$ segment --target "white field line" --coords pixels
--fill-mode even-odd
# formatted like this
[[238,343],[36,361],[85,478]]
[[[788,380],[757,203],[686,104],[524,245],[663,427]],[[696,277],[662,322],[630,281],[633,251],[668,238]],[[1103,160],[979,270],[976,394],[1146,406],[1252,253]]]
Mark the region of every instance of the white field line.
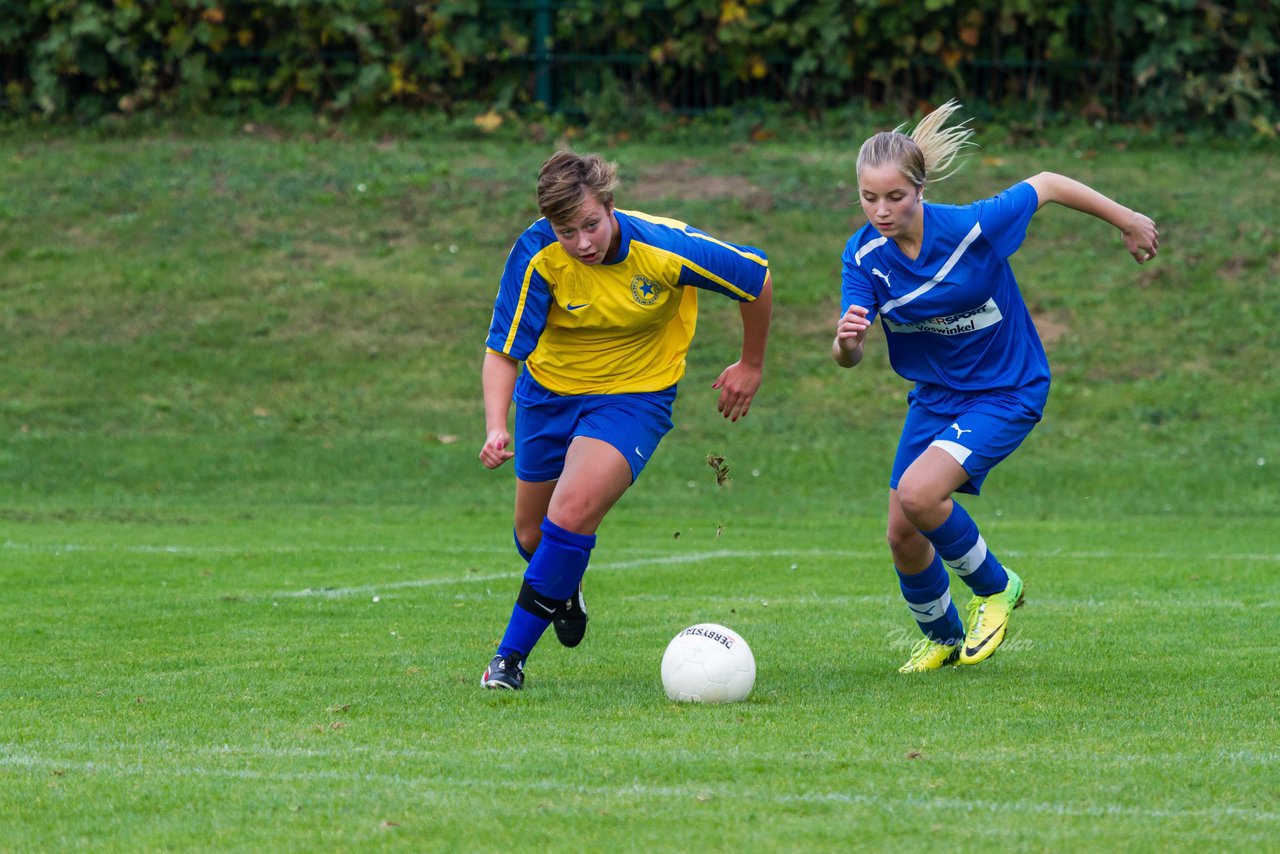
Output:
[[9,540],[0,543],[0,549],[52,554],[71,553],[111,553],[197,555],[246,554],[295,554],[302,555],[311,553],[424,555],[444,554],[510,554],[508,549],[492,545],[480,546],[389,547],[378,545],[279,545],[259,546],[248,544],[238,546],[212,545],[197,546],[145,545],[122,546],[97,544],[39,544],[16,542]]
[[[188,745],[168,739],[157,739],[146,744],[146,754],[156,756],[186,755],[204,757],[225,757],[238,760],[265,759],[340,761],[359,756],[375,761],[397,759],[428,761],[440,759],[439,748],[405,748],[389,749],[374,745],[353,745],[337,748],[206,745]],[[1280,752],[1223,748],[1206,752],[1108,753],[1104,755],[1063,747],[1041,746],[1035,751],[1036,760],[1060,763],[1086,763],[1092,767],[1143,767],[1151,765],[1205,766],[1221,764],[1280,765]],[[867,763],[897,761],[896,754],[866,750],[856,753],[842,749],[807,748],[801,757],[790,751],[769,751],[736,745],[716,753],[720,758],[743,762],[798,764],[807,762],[822,765],[835,761]],[[706,753],[685,748],[644,748],[613,745],[608,749],[611,756],[640,759],[660,756],[671,761],[704,763]],[[1021,749],[984,748],[979,754],[949,749],[945,759],[965,764],[981,761],[1019,762],[1027,756]],[[514,756],[548,758],[543,745],[504,744],[500,747],[482,747],[468,752],[496,760]],[[59,740],[47,746],[62,752],[125,753],[117,742]],[[10,756],[34,756],[13,743],[0,743],[0,765]],[[557,750],[557,757],[564,758],[568,751]]]
[[[419,555],[426,558],[440,554],[465,555],[472,554],[509,556],[512,552],[508,546],[428,545],[417,547],[390,547],[373,544],[343,545],[214,545],[186,546],[147,544],[127,546],[103,544],[36,544],[7,540],[0,543],[0,549],[54,554],[83,552],[196,555],[243,554],[294,554],[327,553]],[[1058,549],[1028,551],[1024,550],[1000,549],[1000,556],[1014,559],[1113,560],[1164,560],[1185,563],[1200,563],[1221,561],[1280,562],[1280,553],[1250,552],[1196,553],[1182,551],[1134,552],[1111,550],[1069,551]],[[868,559],[886,559],[887,549],[854,549],[720,550],[671,556],[670,562],[676,563],[730,557],[838,557]],[[631,565],[651,565],[656,558],[641,558],[636,560],[606,564],[611,568],[627,568]]]
[[[307,589],[291,591],[280,591],[273,595],[279,598],[321,596],[332,598],[355,595],[365,595],[391,589],[409,588],[496,581],[522,577],[522,570],[501,573],[409,580],[384,584],[375,584],[344,588]],[[648,566],[669,566],[723,559],[761,557],[796,557],[800,552],[788,551],[718,550],[707,552],[642,558],[623,561],[593,563],[590,568],[591,572],[628,570]],[[872,555],[848,552],[840,554],[868,558]]]
[[7,750],[0,754],[0,767],[128,776],[257,780],[280,783],[337,781],[382,784],[403,791],[408,785],[416,796],[430,795],[439,800],[457,799],[460,790],[510,789],[516,792],[540,791],[583,796],[596,803],[603,798],[635,799],[718,800],[732,805],[750,801],[766,804],[817,803],[862,806],[889,812],[929,810],[957,813],[1019,813],[1091,818],[1188,819],[1215,824],[1227,818],[1252,823],[1274,823],[1280,820],[1280,812],[1221,805],[1182,809],[1116,805],[1075,804],[1060,802],[974,800],[951,797],[908,795],[897,797],[841,791],[778,792],[770,789],[744,788],[719,789],[716,785],[694,786],[653,786],[637,783],[618,785],[585,785],[552,780],[528,781],[451,777],[446,782],[434,777],[328,769],[287,771],[210,767],[180,763],[175,765],[132,763],[108,760],[99,762],[68,762]]
[[[205,554],[286,554],[331,553],[417,555],[427,560],[440,554],[508,557],[509,549],[491,547],[447,546],[391,548],[376,545],[242,546],[174,546],[152,545],[124,546],[78,544],[42,545],[4,541],[0,549],[52,554],[86,552],[198,555]],[[795,562],[809,559],[882,561],[886,558],[884,550],[811,549],[723,549],[592,563],[591,571],[616,571],[647,567],[673,566],[729,559],[781,559]],[[1280,553],[1224,553],[1196,554],[1165,552],[1127,552],[1107,550],[1072,552],[1054,549],[1043,551],[1004,550],[1001,555],[1013,561],[1045,559],[1089,561],[1144,560],[1169,560],[1194,565],[1232,561],[1280,562]],[[520,570],[506,572],[427,578],[346,587],[308,588],[271,593],[270,598],[324,597],[329,598],[372,595],[391,590],[492,582],[522,577]],[[1076,599],[1075,604],[1102,604]],[[1275,603],[1262,603],[1262,607],[1270,607]],[[399,563],[390,568],[403,569]]]
[[390,590],[431,587],[445,585],[489,582],[522,578],[522,572],[513,572],[467,576],[455,578],[440,578],[420,579],[347,587],[319,588],[320,589],[306,588],[300,590],[278,591],[269,595],[270,598],[302,598],[309,597],[340,598],[354,596],[367,596],[373,594],[380,594]]
[[[882,560],[886,556],[882,552],[819,549],[797,550],[726,550],[657,556],[620,561],[606,561],[591,564],[590,572],[629,570],[644,567],[683,565],[715,560],[769,558],[797,561],[808,559]],[[334,598],[376,594],[388,590],[507,580],[522,577],[522,571],[514,570],[509,572],[420,579],[357,586],[279,591],[271,595],[276,598],[319,597]],[[1144,556],[1118,553],[1076,553],[1070,554],[1017,552],[1009,551],[1004,554],[1014,558],[1042,558],[1046,557],[1087,560],[1140,558]],[[1201,558],[1209,561],[1238,560],[1270,560],[1269,556],[1219,555]],[[1107,604],[1100,601],[1086,600],[1070,600],[1078,605]],[[787,599],[778,597],[776,601],[783,602]],[[1229,600],[1224,604],[1232,604],[1237,600]],[[1273,603],[1262,603],[1263,608]]]

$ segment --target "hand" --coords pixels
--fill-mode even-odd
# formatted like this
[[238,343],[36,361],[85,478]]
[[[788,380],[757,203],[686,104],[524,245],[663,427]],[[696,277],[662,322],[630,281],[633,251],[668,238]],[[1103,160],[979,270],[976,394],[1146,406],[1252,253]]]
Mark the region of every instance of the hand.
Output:
[[1133,258],[1140,264],[1155,257],[1159,246],[1159,235],[1154,221],[1149,217],[1135,211],[1130,225],[1121,230],[1126,248]]
[[867,319],[868,309],[861,306],[851,305],[837,323],[836,336],[836,343],[842,351],[850,355],[854,354],[864,343],[871,324]]
[[481,462],[489,469],[495,469],[513,457],[514,453],[509,450],[512,436],[504,429],[490,430],[479,455]]
[[745,364],[740,361],[727,367],[713,384],[712,388],[720,389],[720,395],[717,404],[718,411],[733,422],[747,414],[751,403],[762,381],[762,368]]

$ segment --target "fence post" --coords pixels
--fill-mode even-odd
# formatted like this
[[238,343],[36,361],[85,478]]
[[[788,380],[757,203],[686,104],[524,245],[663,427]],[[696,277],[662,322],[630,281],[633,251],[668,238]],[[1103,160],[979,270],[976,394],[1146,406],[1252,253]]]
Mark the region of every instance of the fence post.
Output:
[[549,113],[553,113],[556,107],[552,82],[552,49],[553,17],[551,0],[536,0],[534,5],[535,15],[534,21],[535,93],[535,100],[543,103]]

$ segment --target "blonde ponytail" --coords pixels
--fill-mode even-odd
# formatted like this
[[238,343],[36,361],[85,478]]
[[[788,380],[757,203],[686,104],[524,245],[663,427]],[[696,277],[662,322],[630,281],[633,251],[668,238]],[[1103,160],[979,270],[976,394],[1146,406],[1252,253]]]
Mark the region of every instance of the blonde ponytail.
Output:
[[893,164],[917,187],[924,187],[926,183],[944,180],[959,168],[958,158],[965,147],[975,145],[972,141],[973,129],[967,126],[968,120],[946,128],[946,121],[962,106],[954,100],[949,100],[922,119],[908,136],[900,131],[905,124],[891,131],[878,133],[867,140],[860,149],[857,161],[857,169],[860,174],[864,168]]
[[976,145],[971,139],[974,130],[967,126],[969,119],[950,127],[945,127],[947,121],[961,106],[956,100],[949,100],[920,121],[911,133],[911,137],[922,150],[928,180],[942,180],[954,173],[959,166],[955,161],[964,147]]

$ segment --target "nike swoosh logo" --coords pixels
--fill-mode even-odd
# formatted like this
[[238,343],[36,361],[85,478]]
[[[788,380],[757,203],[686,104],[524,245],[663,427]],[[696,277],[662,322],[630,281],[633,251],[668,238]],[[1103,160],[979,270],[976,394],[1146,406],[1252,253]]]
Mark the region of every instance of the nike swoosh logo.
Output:
[[554,614],[556,609],[553,607],[549,607],[541,602],[536,602],[535,600],[535,604],[546,612],[550,614]]
[[971,647],[966,646],[965,651],[965,656],[971,656],[975,655],[982,650],[993,637],[1002,629],[1007,625],[1007,620],[996,628],[976,645]]
[[914,613],[920,615],[924,616],[928,616],[932,612],[931,608],[920,609],[915,607],[914,605],[908,604],[909,609]]
[[645,455],[637,445],[635,448],[635,453],[642,459],[646,459]]
[[569,311],[576,311],[591,304],[589,303],[584,303],[578,304],[568,303],[565,308]]

